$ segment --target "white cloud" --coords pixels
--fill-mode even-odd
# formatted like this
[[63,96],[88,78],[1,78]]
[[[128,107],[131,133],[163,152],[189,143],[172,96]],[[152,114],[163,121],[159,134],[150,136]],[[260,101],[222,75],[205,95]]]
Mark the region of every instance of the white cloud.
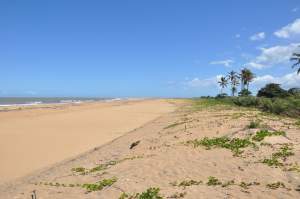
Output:
[[290,38],[291,36],[300,34],[300,18],[297,19],[293,22],[283,27],[279,30],[275,32],[274,31],[274,35],[280,38]]
[[255,41],[261,40],[265,39],[266,35],[264,32],[260,32],[260,33],[255,34],[250,37],[250,40]]
[[261,48],[261,54],[255,58],[255,59],[245,65],[255,68],[260,69],[267,67],[273,66],[274,65],[288,63],[289,60],[292,55],[296,50],[300,44],[300,43],[291,43],[291,44],[284,46],[275,46],[268,48]]
[[258,63],[252,62],[250,62],[246,64],[246,66],[254,68],[261,69],[265,67],[266,66]]
[[[295,87],[299,87],[300,83],[300,75],[299,75],[295,72],[291,73],[289,73],[282,76],[274,76],[269,74],[260,76],[256,76],[253,81],[250,85],[250,88],[253,93],[257,92],[260,88],[264,87],[266,84],[271,83],[275,83],[280,84],[283,88],[287,89]],[[212,93],[212,92],[217,93],[218,93],[220,88],[218,84],[218,82],[223,75],[216,75],[216,76],[204,79],[198,78],[189,79],[182,82],[185,89],[197,89],[201,91],[205,90]],[[229,85],[227,89],[230,87]]]
[[242,36],[240,34],[236,34],[235,37],[236,38],[240,38]]
[[226,59],[228,60],[214,61],[210,62],[210,64],[215,65],[223,65],[227,67],[230,67],[232,63],[233,65],[234,61],[230,59]]
[[268,83],[275,83],[283,85],[281,86],[287,89],[290,88],[295,87],[299,87],[300,83],[300,75],[296,75],[298,74],[295,72],[294,73],[290,73],[283,76],[276,77],[271,75],[269,75],[257,76],[252,83],[256,88],[260,88],[264,86]]
[[184,84],[186,87],[197,88],[202,88],[217,87],[218,82],[221,77],[221,75],[217,75],[217,76],[209,78],[202,79],[198,78],[194,78],[190,80],[186,80],[184,83]]

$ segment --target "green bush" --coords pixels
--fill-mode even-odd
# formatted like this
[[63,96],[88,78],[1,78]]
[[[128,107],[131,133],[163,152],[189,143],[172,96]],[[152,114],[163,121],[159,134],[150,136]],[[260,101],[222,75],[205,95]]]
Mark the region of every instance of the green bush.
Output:
[[258,105],[258,99],[255,97],[250,96],[246,97],[241,97],[233,98],[234,105],[235,104],[239,106],[243,106],[247,107],[256,106]]
[[257,94],[258,97],[263,97],[272,98],[277,97],[282,98],[290,96],[290,94],[285,90],[280,87],[280,84],[271,83],[269,84],[268,84],[264,87],[259,90]]
[[241,90],[238,94],[240,95],[238,96],[251,96],[252,93],[248,90],[246,89]]
[[255,97],[249,96],[247,97],[242,97],[232,98],[233,103],[236,105],[246,107],[255,107],[260,109],[263,111],[272,113],[277,114],[291,116],[291,117],[300,116],[300,98],[293,97],[281,98],[275,98]]
[[260,126],[260,122],[258,121],[251,121],[249,125],[248,124],[248,128],[253,129],[258,128]]

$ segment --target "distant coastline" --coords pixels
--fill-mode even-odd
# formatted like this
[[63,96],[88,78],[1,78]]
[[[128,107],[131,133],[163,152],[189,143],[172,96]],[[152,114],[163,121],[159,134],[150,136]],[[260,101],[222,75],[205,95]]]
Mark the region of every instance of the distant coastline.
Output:
[[53,104],[70,104],[74,103],[76,104],[84,102],[106,101],[108,101],[123,100],[120,98],[94,98],[74,97],[0,97],[0,107],[20,106],[32,106],[36,105]]

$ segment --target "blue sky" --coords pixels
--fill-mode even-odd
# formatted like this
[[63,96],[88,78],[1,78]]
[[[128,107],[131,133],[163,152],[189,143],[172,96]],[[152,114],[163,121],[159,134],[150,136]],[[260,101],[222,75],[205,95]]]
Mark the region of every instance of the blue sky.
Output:
[[1,72],[0,85],[0,96],[88,96],[111,97],[188,97],[204,95],[214,95],[220,91],[216,83],[219,76],[225,74],[231,70],[238,70],[246,65],[257,75],[250,88],[254,91],[268,82],[281,83],[285,88],[300,86],[300,79],[290,67],[289,57],[297,48],[300,43],[300,2],[296,0],[209,0],[204,1],[192,0],[116,0],[98,1],[58,0],[44,1],[0,0],[0,68]]

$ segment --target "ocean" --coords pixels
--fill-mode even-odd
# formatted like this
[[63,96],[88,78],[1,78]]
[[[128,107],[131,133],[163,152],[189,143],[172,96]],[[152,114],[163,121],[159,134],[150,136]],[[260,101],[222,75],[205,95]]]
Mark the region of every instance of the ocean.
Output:
[[0,97],[0,106],[24,106],[28,105],[28,106],[32,105],[45,104],[60,104],[73,103],[77,103],[93,101],[115,100],[118,100],[118,98],[115,99],[111,98],[92,98],[72,97]]

